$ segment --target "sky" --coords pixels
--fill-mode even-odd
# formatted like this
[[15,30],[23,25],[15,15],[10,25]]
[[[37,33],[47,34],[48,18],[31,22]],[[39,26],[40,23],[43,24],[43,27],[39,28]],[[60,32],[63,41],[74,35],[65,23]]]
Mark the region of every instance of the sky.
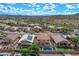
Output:
[[75,14],[79,13],[79,4],[77,3],[0,3],[0,15],[24,15],[33,16],[31,15],[35,16],[33,15],[37,16],[35,15],[39,16],[40,15],[44,16],[47,15],[45,16],[54,15],[62,15]]

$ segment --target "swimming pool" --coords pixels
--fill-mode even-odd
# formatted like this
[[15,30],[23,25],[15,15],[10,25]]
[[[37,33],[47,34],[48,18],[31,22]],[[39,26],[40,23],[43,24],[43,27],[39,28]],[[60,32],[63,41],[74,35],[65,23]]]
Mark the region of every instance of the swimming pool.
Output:
[[52,51],[52,48],[50,47],[47,47],[43,48],[43,51]]

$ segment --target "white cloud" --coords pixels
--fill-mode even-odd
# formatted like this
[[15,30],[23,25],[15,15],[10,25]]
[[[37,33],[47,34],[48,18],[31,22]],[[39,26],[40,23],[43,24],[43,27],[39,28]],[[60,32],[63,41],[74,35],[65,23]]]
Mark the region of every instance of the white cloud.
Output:
[[[55,8],[54,10],[55,6],[53,5],[45,5],[43,8],[43,10],[39,10],[40,9],[40,5],[32,4],[36,7],[32,7],[34,8],[31,10],[24,9],[18,8],[13,7],[9,5],[6,7],[4,5],[0,4],[0,12],[4,13],[2,14],[7,14],[20,15],[40,15],[49,14],[55,12]],[[36,9],[38,11],[32,10],[34,9]],[[35,6],[35,5],[36,5],[37,6]],[[46,11],[45,12],[45,10],[46,10]],[[47,12],[47,10],[48,10],[48,11]]]
[[79,4],[75,4],[76,7],[79,8]]
[[10,6],[6,7],[5,6],[0,4],[0,11],[4,13],[4,14],[8,13],[7,14],[11,13],[15,13],[16,11],[16,9],[15,8]]
[[4,5],[0,4],[0,12],[6,13],[7,12],[8,12],[6,7]]
[[29,3],[32,5],[36,5],[38,3]]
[[4,6],[0,4],[0,8],[3,8]]
[[40,8],[40,5],[36,5],[36,7]]
[[40,10],[39,6],[37,9],[36,7],[36,10]]
[[5,6],[0,4],[0,8],[1,10],[5,10],[7,8]]
[[15,3],[6,3],[12,5],[17,4]]
[[33,7],[37,6],[36,3],[29,3],[29,5],[31,5]]
[[48,11],[54,10],[56,7],[56,5],[54,4],[46,4],[43,8],[43,10]]
[[75,7],[76,8],[75,4],[67,4],[65,5],[66,9],[61,13],[59,14],[75,14],[77,12],[74,12]]
[[29,4],[28,6],[30,7],[33,6]]
[[26,5],[30,7],[33,5],[29,3],[23,3],[23,5],[25,5],[26,7]]
[[24,12],[26,14],[31,14],[32,12],[32,10],[25,10],[21,11]]
[[0,4],[0,12],[3,12],[3,14],[10,14],[19,15],[23,14],[21,15],[32,14],[32,10],[25,10],[20,8],[16,8],[11,6],[4,7],[6,6]]
[[59,14],[74,14],[78,13],[78,12],[71,10],[65,9],[67,10],[63,10],[65,11]]
[[74,9],[76,7],[74,5],[66,4],[66,8],[69,9]]

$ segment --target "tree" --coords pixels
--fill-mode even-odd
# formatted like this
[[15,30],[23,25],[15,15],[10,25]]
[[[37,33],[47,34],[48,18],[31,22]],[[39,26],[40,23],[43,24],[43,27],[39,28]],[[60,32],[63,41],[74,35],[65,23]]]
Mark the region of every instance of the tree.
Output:
[[79,44],[79,37],[74,37],[72,40],[74,43]]
[[30,55],[34,56],[39,55],[39,47],[35,44],[33,44],[28,48],[29,52],[29,56]]
[[28,49],[24,48],[20,49],[20,54],[21,52],[22,56],[26,56],[30,54],[28,54]]

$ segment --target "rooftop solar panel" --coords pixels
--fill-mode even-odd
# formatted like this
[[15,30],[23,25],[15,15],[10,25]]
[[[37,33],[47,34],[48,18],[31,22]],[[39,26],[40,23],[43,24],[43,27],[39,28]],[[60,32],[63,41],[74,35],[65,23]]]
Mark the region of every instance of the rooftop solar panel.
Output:
[[30,35],[28,35],[27,39],[30,40],[32,40],[32,36]]

